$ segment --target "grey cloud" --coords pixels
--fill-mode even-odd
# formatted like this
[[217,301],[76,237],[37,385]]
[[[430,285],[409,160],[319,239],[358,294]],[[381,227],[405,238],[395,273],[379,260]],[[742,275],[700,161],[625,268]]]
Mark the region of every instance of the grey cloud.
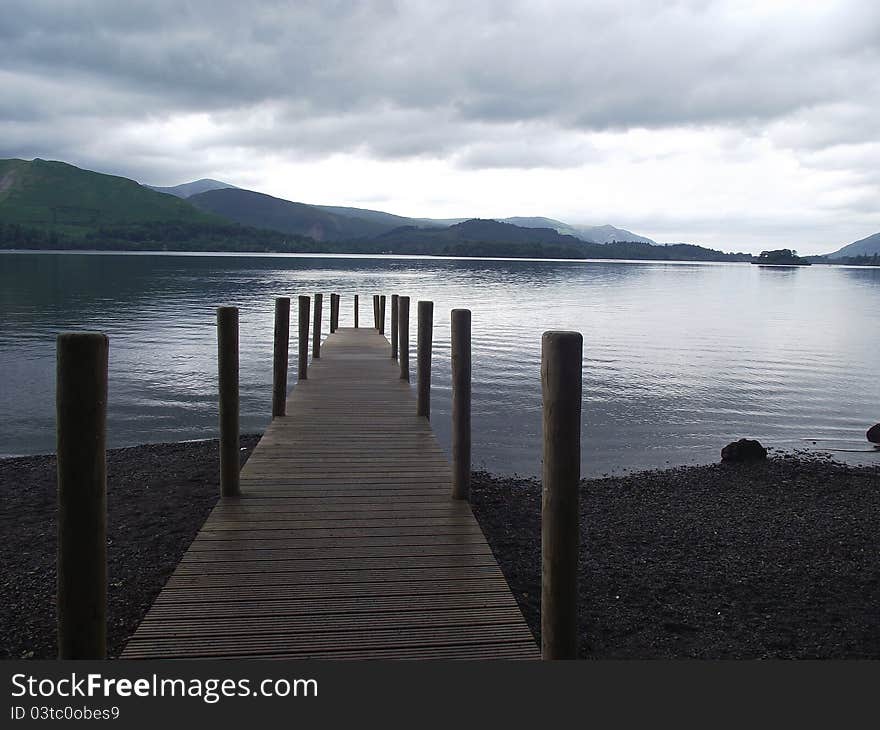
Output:
[[[335,152],[355,152],[379,158],[445,157],[460,167],[564,167],[590,160],[591,150],[551,139],[558,132],[725,125],[748,130],[775,124],[775,138],[797,150],[835,145],[838,133],[853,142],[876,139],[875,111],[880,95],[880,4],[855,1],[810,5],[743,4],[707,0],[675,2],[610,0],[543,5],[524,0],[480,4],[421,2],[243,2],[228,0],[160,0],[118,3],[57,0],[5,0],[0,35],[0,147],[8,151],[22,141],[21,123],[34,122],[36,133],[29,146],[51,146],[51,129],[55,129],[57,157],[81,153],[85,130],[106,138],[106,125],[196,113],[209,114],[219,129],[201,139],[194,153],[224,146],[261,151],[272,149],[311,158]],[[822,131],[809,138],[785,122],[801,118]],[[546,139],[529,138],[523,129],[546,129]],[[851,106],[850,117],[838,113],[842,105]],[[170,159],[161,168],[177,168]]]

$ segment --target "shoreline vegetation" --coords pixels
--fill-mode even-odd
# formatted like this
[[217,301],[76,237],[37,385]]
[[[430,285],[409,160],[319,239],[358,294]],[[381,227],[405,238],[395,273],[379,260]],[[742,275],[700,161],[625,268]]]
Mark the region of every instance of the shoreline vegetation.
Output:
[[[880,567],[876,559],[876,536],[880,530],[880,466],[851,467],[816,454],[786,453],[757,464],[690,466],[582,481],[581,488],[581,544],[579,574],[580,657],[592,658],[880,658]],[[138,446],[108,451],[108,653],[117,656],[217,501],[219,478],[216,440]],[[0,459],[0,487],[4,499],[0,625],[0,658],[55,658],[55,587],[56,511],[55,456],[46,455]],[[540,482],[535,479],[475,473],[470,502],[534,635],[539,631],[540,579]],[[258,434],[241,437],[243,464],[259,439]]]
[[[478,258],[499,258],[692,262],[734,262],[769,265],[758,257],[745,253],[727,253],[690,244],[653,245],[641,242],[617,241],[606,244],[568,244],[533,242],[509,242],[493,240],[471,240],[451,241],[429,235],[426,240],[413,239],[410,243],[397,242],[391,246],[387,240],[320,241],[236,224],[148,224],[131,227],[104,229],[82,236],[68,236],[55,231],[29,228],[0,222],[0,251],[31,252],[57,252],[224,253],[286,253],[439,256]],[[823,256],[801,257],[797,265],[880,266],[880,254],[830,258]]]

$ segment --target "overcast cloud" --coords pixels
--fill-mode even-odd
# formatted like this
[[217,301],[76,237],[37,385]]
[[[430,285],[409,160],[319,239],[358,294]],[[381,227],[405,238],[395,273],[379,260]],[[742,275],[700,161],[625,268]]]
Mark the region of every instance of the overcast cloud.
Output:
[[684,0],[679,2],[356,2],[125,1],[3,0],[0,11],[0,156],[58,159],[156,184],[173,184],[207,176],[304,202],[370,206],[405,215],[436,216],[546,215],[574,223],[612,223],[661,240],[687,240],[726,249],[753,250],[787,244],[807,253],[826,251],[880,230],[880,103],[880,4],[870,0],[829,2]]

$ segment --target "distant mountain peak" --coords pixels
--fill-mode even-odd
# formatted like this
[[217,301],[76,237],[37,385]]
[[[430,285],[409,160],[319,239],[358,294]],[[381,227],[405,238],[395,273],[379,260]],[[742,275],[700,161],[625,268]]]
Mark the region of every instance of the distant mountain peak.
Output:
[[156,191],[173,195],[182,198],[188,198],[194,195],[217,189],[238,189],[234,185],[208,178],[204,178],[198,180],[174,186],[166,187],[147,185],[144,186]]

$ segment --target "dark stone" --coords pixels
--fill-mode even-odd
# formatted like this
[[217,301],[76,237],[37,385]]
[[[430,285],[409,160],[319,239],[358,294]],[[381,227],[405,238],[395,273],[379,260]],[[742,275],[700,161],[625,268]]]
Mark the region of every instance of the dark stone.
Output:
[[724,447],[721,452],[721,458],[722,462],[731,463],[740,463],[760,461],[766,459],[767,455],[766,449],[757,440],[741,439],[739,441],[733,442]]
[[878,423],[869,428],[866,434],[867,440],[872,443],[876,444],[880,444],[880,423]]

